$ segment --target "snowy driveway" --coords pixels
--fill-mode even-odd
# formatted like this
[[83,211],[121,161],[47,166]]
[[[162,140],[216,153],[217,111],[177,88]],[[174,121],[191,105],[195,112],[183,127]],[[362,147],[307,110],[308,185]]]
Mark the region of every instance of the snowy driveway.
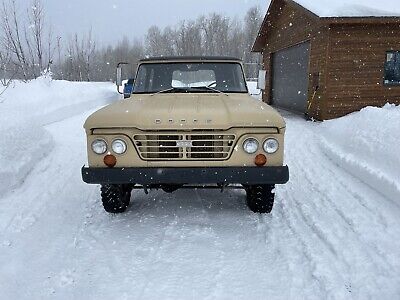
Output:
[[141,190],[133,192],[132,203],[126,215],[108,216],[101,207],[98,187],[85,185],[81,180],[80,169],[85,160],[85,139],[82,125],[87,113],[46,126],[55,141],[55,147],[29,174],[19,188],[8,193],[0,198],[0,290],[2,299],[399,299],[400,292],[400,207],[343,170],[324,154],[319,146],[318,125],[288,115],[287,122],[286,156],[292,177],[287,185],[277,187],[277,199],[272,215],[262,216],[251,213],[246,207],[244,191],[228,191],[221,195],[218,191],[179,191],[171,195],[157,190],[146,196]]

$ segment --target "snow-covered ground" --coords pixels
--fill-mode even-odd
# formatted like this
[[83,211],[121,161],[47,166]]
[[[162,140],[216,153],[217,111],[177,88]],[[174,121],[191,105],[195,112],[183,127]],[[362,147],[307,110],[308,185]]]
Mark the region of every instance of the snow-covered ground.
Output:
[[375,189],[379,191],[395,201],[400,205],[400,156],[398,150],[400,146],[400,107],[388,104],[382,108],[370,107],[362,109],[361,112],[355,113],[341,119],[325,122],[321,126],[321,142],[324,152],[329,156],[348,172],[361,179]]
[[115,87],[109,83],[75,83],[64,81],[54,81],[49,77],[42,77],[27,83],[15,81],[0,97],[0,135],[2,139],[0,146],[0,194],[14,185],[20,183],[38,161],[52,151],[54,145],[52,136],[45,130],[44,125],[56,122],[106,103],[112,99],[119,98],[115,94]]
[[[41,155],[27,165],[23,176],[17,175],[4,187],[0,197],[0,290],[2,299],[398,299],[400,294],[400,192],[385,193],[385,182],[399,183],[398,133],[391,132],[400,129],[399,107],[370,108],[342,119],[321,124],[308,122],[299,117],[287,114],[286,160],[291,172],[290,183],[276,188],[276,204],[271,215],[255,215],[246,208],[244,191],[229,191],[222,194],[216,191],[180,191],[170,195],[158,190],[146,195],[141,191],[133,192],[131,206],[126,214],[113,216],[105,213],[101,207],[98,187],[86,185],[81,181],[80,168],[86,162],[85,138],[82,124],[94,108],[119,97],[111,85],[56,82],[41,78],[38,82],[18,86],[4,95],[5,101],[0,106],[3,117],[14,114],[1,124],[2,133],[5,125],[23,139],[33,134]],[[13,168],[25,155],[32,156],[32,149],[23,145],[1,161],[6,170],[19,171]],[[0,141],[2,156],[9,144],[14,145],[10,135]],[[22,102],[25,96],[38,99],[48,99],[31,104]],[[14,99],[9,95],[20,95],[21,104],[9,104]],[[26,135],[23,127],[25,121],[33,128]]]

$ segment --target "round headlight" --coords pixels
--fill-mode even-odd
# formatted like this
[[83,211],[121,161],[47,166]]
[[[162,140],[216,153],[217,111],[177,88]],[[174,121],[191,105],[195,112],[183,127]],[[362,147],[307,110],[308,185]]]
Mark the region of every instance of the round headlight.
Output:
[[278,148],[279,148],[279,144],[277,140],[273,138],[269,138],[271,139],[267,139],[264,143],[263,146],[264,151],[269,154],[273,154],[273,153],[277,152]]
[[259,144],[257,140],[253,138],[249,138],[244,141],[243,146],[244,151],[249,154],[253,154],[258,151],[259,145]]
[[99,154],[99,155],[104,154],[107,150],[107,144],[104,140],[100,139],[97,139],[92,142],[91,147],[94,153]]
[[120,139],[117,139],[112,142],[112,149],[114,153],[118,154],[122,154],[126,152],[127,148],[126,142],[124,140]]

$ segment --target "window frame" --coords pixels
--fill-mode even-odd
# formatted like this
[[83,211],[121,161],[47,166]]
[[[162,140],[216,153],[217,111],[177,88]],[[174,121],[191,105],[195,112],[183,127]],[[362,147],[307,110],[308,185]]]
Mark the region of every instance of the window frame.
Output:
[[[244,79],[243,80],[243,86],[244,90],[240,91],[226,91],[222,90],[223,93],[242,94],[249,94],[249,91],[243,67],[243,64],[237,61],[231,61],[209,60],[199,61],[195,60],[185,61],[186,60],[178,61],[160,61],[154,60],[156,61],[143,62],[139,62],[137,67],[135,79],[135,83],[132,94],[137,95],[155,94],[158,92],[151,91],[137,92],[136,85],[139,81],[139,70],[142,65],[161,64],[211,64],[215,63],[220,64],[228,64],[237,65],[240,69],[240,76],[235,77],[234,80],[240,83],[240,78]],[[187,92],[183,92],[184,93],[210,93],[210,91],[191,91]]]
[[383,69],[383,85],[389,87],[400,87],[400,76],[398,82],[387,82],[386,77],[386,64],[388,61],[388,55],[393,53],[395,61],[395,65],[399,64],[399,69],[400,67],[400,50],[389,50],[385,52],[385,61]]

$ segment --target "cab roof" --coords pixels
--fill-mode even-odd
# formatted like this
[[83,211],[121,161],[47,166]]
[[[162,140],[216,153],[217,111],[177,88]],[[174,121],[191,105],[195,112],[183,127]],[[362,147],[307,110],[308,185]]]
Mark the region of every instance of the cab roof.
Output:
[[146,62],[178,62],[191,61],[191,62],[195,61],[199,61],[203,62],[208,61],[224,61],[237,62],[241,63],[243,61],[240,59],[235,57],[219,56],[165,56],[161,57],[152,57],[143,59],[139,61],[139,63]]

